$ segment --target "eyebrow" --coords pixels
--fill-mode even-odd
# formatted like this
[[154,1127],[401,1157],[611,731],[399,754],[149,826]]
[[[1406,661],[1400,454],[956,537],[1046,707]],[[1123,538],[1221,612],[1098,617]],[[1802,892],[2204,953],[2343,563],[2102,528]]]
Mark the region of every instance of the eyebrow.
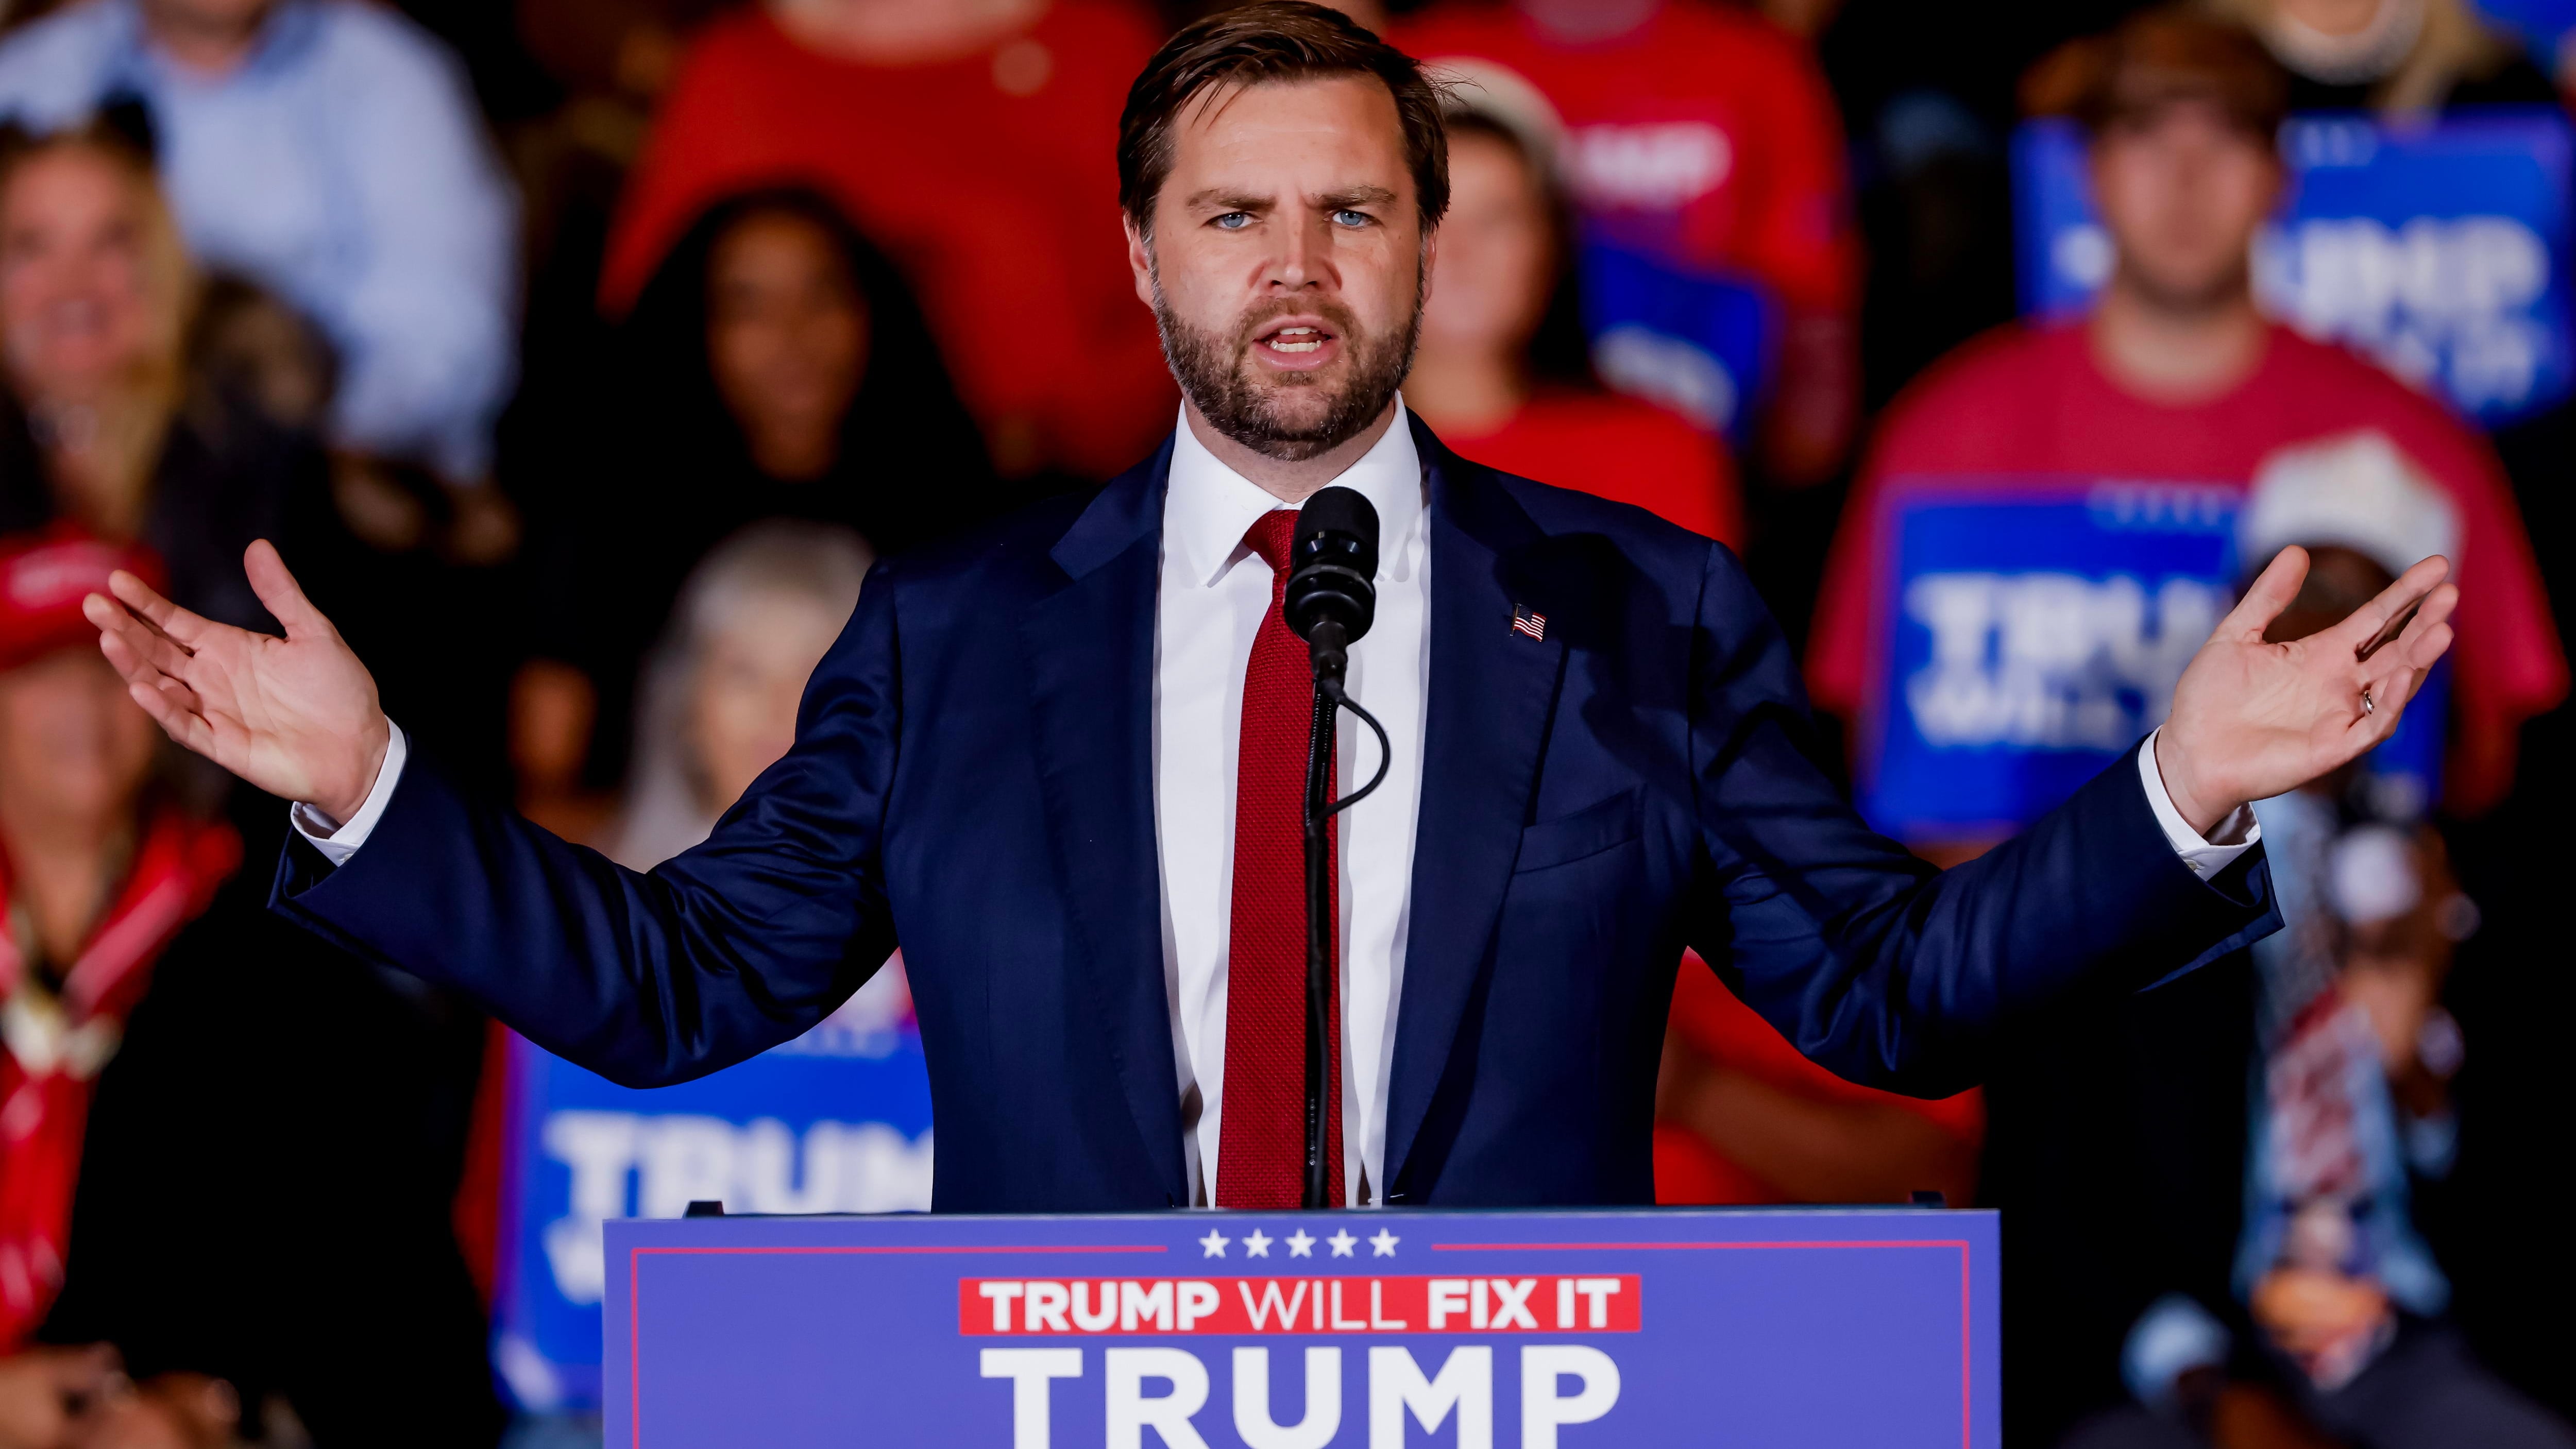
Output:
[[1387,205],[1397,200],[1397,193],[1387,188],[1373,185],[1356,187],[1341,191],[1326,193],[1316,199],[1321,206],[1333,209],[1364,205]]
[[1193,194],[1186,199],[1185,205],[1190,209],[1211,208],[1223,212],[1267,213],[1275,202],[1270,197],[1228,192],[1217,188],[1209,188]]
[[[1275,207],[1276,201],[1273,197],[1230,192],[1217,188],[1209,188],[1188,196],[1184,204],[1191,209],[1210,208],[1225,212],[1267,213]],[[1399,199],[1393,190],[1380,186],[1364,185],[1320,194],[1312,199],[1320,209],[1334,209],[1364,205],[1387,205]]]

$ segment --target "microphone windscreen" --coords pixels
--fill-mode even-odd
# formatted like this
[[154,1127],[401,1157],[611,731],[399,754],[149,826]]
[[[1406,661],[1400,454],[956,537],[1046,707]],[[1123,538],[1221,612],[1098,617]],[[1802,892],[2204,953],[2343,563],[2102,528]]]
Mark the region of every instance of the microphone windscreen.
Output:
[[1332,562],[1351,568],[1372,581],[1378,563],[1379,519],[1373,506],[1363,494],[1347,486],[1328,486],[1310,497],[1301,508],[1295,530],[1292,555],[1300,564],[1316,558],[1316,543],[1332,535],[1340,546],[1329,551]]

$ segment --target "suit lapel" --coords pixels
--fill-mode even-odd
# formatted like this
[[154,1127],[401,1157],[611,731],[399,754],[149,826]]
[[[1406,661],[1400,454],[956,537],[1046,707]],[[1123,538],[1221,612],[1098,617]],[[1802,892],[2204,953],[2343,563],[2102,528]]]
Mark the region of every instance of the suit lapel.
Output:
[[1527,573],[1543,534],[1484,469],[1461,461],[1416,423],[1416,444],[1429,464],[1431,577],[1429,674],[1421,803],[1415,845],[1407,951],[1390,1085],[1385,1156],[1387,1187],[1411,1187],[1403,1171],[1427,1117],[1491,944],[1531,799],[1564,658],[1563,630],[1544,630],[1538,639],[1513,627],[1518,608],[1545,610],[1548,600]]
[[1073,925],[1073,989],[1093,1010],[1099,1040],[1126,1096],[1145,1161],[1175,1203],[1186,1202],[1186,1174],[1162,955],[1152,768],[1152,683],[1162,510],[1171,452],[1169,441],[1156,456],[1108,485],[1050,551],[1069,582],[1029,607],[1022,624],[1041,787]]

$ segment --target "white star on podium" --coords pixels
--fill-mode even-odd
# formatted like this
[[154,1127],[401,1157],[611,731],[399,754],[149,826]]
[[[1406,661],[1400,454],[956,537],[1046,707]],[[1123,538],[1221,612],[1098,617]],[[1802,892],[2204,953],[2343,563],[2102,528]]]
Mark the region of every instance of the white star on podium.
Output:
[[1352,1257],[1358,1240],[1344,1229],[1338,1231],[1330,1238],[1326,1240],[1332,1248],[1332,1257]]
[[1215,1229],[1211,1229],[1209,1234],[1198,1240],[1204,1248],[1206,1257],[1215,1258],[1224,1258],[1226,1248],[1231,1240]]
[[1389,1231],[1382,1228],[1379,1233],[1368,1240],[1373,1248],[1373,1255],[1380,1257],[1393,1257],[1399,1239]]
[[1312,1247],[1317,1240],[1306,1233],[1301,1228],[1284,1240],[1288,1246],[1292,1257],[1311,1257]]
[[1269,1247],[1275,1240],[1256,1229],[1242,1240],[1250,1257],[1267,1257]]

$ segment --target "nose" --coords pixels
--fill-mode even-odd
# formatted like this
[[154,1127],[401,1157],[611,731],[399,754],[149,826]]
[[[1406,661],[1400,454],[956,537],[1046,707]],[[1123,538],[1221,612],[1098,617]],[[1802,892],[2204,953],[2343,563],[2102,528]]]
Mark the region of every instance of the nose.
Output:
[[1281,229],[1279,245],[1269,261],[1263,289],[1272,295],[1328,289],[1337,284],[1337,273],[1332,263],[1330,221],[1324,217],[1307,217],[1302,223]]

